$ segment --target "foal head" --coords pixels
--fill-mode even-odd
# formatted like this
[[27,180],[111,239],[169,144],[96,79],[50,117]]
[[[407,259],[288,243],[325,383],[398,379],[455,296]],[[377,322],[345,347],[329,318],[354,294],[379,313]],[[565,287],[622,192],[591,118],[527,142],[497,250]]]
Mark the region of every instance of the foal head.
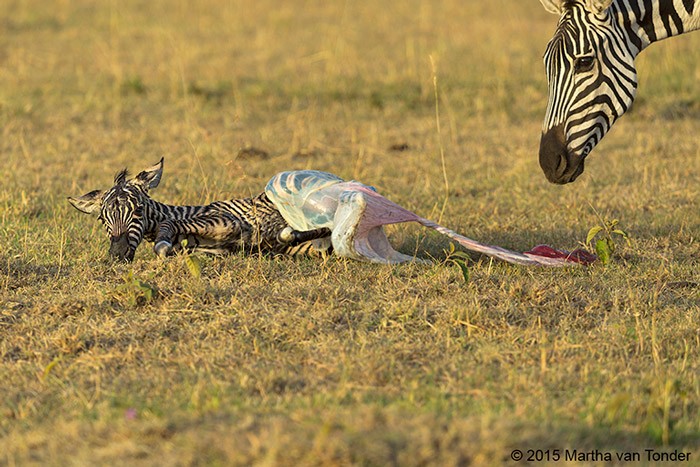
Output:
[[127,179],[128,173],[125,168],[115,176],[114,184],[109,190],[95,190],[76,198],[69,196],[68,201],[79,211],[89,214],[97,215],[110,237],[110,245],[109,252],[112,257],[124,261],[131,261],[139,244],[143,240],[145,222],[144,215],[144,207],[149,198],[148,191],[159,184],[163,169],[163,158],[157,164],[141,172],[133,178]]

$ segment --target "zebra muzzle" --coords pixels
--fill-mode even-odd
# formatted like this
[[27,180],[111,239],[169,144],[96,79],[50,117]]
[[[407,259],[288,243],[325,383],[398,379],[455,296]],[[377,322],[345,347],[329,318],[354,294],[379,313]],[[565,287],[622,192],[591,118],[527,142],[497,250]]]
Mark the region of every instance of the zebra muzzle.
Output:
[[572,182],[583,172],[584,166],[584,156],[579,156],[568,151],[566,137],[563,125],[558,125],[543,133],[541,139],[539,157],[540,165],[545,175],[550,182],[558,184],[564,184]]
[[117,236],[112,236],[110,246],[109,252],[111,256],[120,260],[130,262],[133,258],[135,252],[130,248],[127,233],[122,234]]

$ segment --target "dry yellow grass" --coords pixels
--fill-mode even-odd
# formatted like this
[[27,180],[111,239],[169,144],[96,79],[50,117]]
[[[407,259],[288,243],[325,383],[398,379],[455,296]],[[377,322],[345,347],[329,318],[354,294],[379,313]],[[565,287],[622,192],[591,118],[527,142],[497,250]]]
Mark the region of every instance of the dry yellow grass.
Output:
[[[639,102],[590,156],[586,172],[573,186],[549,186],[538,168],[536,152],[547,93],[540,56],[556,22],[535,2],[492,1],[320,2],[55,1],[49,5],[33,0],[0,3],[0,451],[0,464],[60,464],[455,465],[508,463],[513,449],[692,452],[691,464],[700,459],[700,302],[699,117],[700,33],[657,44],[641,56]],[[620,247],[610,266],[568,270],[528,269],[473,258],[469,283],[445,259],[446,240],[411,227],[391,230],[391,240],[405,252],[419,250],[439,259],[435,266],[379,266],[335,259],[291,261],[252,257],[203,258],[202,278],[193,278],[181,256],[162,262],[144,244],[131,266],[107,261],[105,235],[98,223],[72,209],[64,198],[109,185],[114,173],[125,166],[138,170],[166,156],[164,179],[152,196],[171,203],[195,203],[254,193],[277,171],[301,168],[325,170],[372,184],[391,199],[429,218],[440,216],[445,196],[439,149],[443,148],[450,191],[442,223],[475,238],[521,251],[541,242],[572,249],[602,217],[619,219],[634,241]],[[441,133],[437,133],[430,56],[434,57],[440,98]],[[248,147],[263,149],[269,157],[238,157]],[[149,301],[135,280],[158,292]]]

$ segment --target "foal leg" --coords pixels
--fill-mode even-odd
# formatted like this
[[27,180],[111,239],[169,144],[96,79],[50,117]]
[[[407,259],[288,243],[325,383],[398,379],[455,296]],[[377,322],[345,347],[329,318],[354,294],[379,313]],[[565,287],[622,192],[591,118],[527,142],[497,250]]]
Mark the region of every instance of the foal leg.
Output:
[[303,243],[322,238],[329,237],[331,236],[331,230],[327,228],[322,228],[306,231],[299,231],[287,226],[278,233],[278,240],[282,243],[290,247],[296,246]]
[[178,220],[169,219],[160,223],[154,245],[154,250],[157,255],[163,257],[172,254],[179,245],[172,245],[180,236],[194,236],[198,241],[196,245],[191,245],[192,249],[196,249],[200,241],[207,241],[214,250],[218,244],[225,250],[231,249],[232,245],[248,239],[251,233],[249,228],[244,228],[239,219],[232,216],[220,214],[216,216],[202,216],[188,219]]

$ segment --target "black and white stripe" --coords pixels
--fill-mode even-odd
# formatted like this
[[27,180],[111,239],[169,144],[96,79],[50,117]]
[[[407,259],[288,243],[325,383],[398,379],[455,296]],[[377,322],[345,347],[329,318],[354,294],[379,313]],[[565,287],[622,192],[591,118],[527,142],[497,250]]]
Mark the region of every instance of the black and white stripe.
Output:
[[641,51],[653,42],[700,28],[700,0],[585,0],[540,0],[547,10],[560,15],[558,26],[545,51],[544,58],[549,90],[549,99],[544,121],[540,150],[540,164],[547,178],[553,183],[566,183],[574,181],[583,171],[585,158],[607,133],[616,120],[630,108],[636,94],[637,76],[634,60]]
[[132,179],[127,179],[126,169],[115,176],[113,187],[105,191],[96,190],[77,198],[69,198],[70,203],[82,212],[96,214],[105,227],[110,237],[110,254],[118,259],[131,261],[139,244],[145,239],[153,242],[156,253],[162,256],[178,251],[185,239],[188,250],[216,254],[237,252],[294,255],[330,252],[330,229],[321,229],[303,232],[293,230],[264,193],[252,198],[235,199],[197,206],[177,206],[164,204],[151,199],[147,191],[157,186],[162,175],[163,159],[159,163],[145,170]]

